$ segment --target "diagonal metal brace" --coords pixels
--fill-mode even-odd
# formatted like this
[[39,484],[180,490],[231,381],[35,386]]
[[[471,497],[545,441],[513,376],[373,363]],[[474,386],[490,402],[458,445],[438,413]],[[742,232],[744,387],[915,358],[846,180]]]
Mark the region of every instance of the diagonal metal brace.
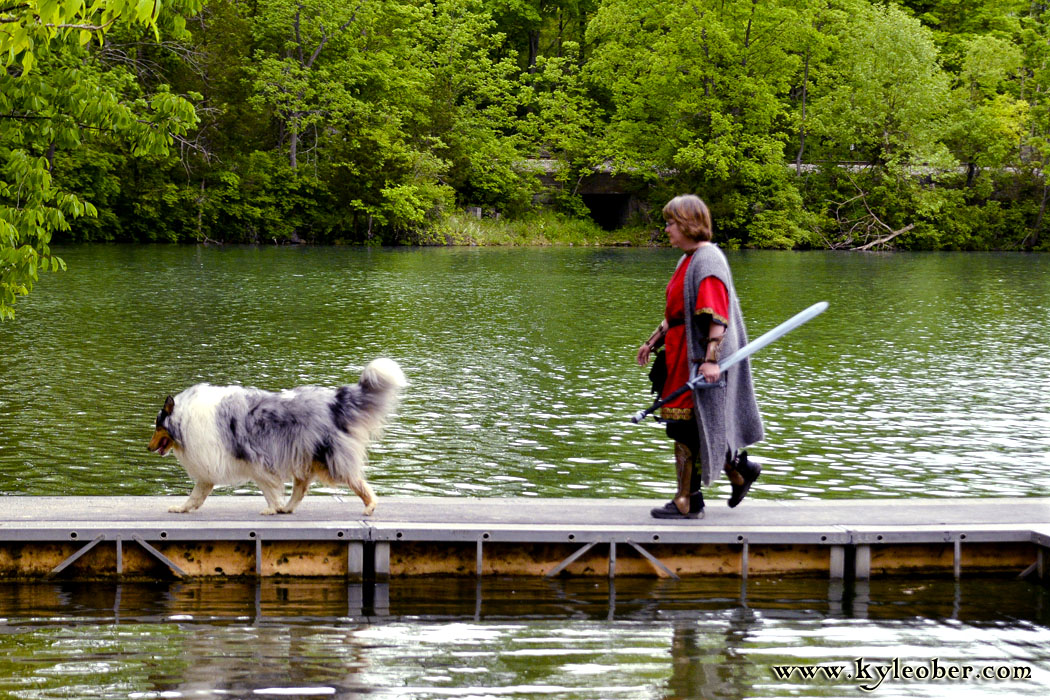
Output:
[[168,558],[162,553],[151,545],[146,542],[142,537],[136,534],[131,537],[149,553],[166,565],[177,575],[181,577],[186,576],[186,572]]
[[545,577],[550,578],[555,576],[578,559],[579,558],[597,544],[597,542],[590,542],[582,547],[548,572],[544,574]]
[[105,534],[100,534],[91,541],[82,547],[56,567],[48,574],[48,577],[55,576],[79,559],[88,552],[94,548],[97,544],[105,539]]
[[680,580],[680,577],[672,571],[658,559],[638,544],[630,540],[626,541],[636,550],[652,563],[652,564],[672,578],[676,580]]

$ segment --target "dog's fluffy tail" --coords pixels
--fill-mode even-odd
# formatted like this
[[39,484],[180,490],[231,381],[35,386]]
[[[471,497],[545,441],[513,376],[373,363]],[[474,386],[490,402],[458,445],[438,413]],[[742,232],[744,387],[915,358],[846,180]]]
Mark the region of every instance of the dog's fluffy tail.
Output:
[[406,378],[399,366],[394,360],[387,358],[377,358],[366,367],[361,376],[359,383],[364,391],[376,392],[399,391],[407,385]]
[[344,429],[356,434],[364,442],[379,436],[386,418],[396,408],[401,390],[408,385],[406,378],[396,361],[386,358],[379,358],[372,361],[363,371],[356,387],[352,388],[349,393],[339,393],[344,415]]
[[363,477],[361,470],[367,462],[367,447],[370,441],[380,435],[387,416],[396,407],[401,389],[408,385],[406,379],[397,363],[387,358],[380,358],[371,362],[363,371],[356,385],[342,387],[337,391],[331,411],[340,431],[330,438],[338,444],[330,445],[326,461],[329,478],[334,483],[350,484],[354,488],[361,488]]

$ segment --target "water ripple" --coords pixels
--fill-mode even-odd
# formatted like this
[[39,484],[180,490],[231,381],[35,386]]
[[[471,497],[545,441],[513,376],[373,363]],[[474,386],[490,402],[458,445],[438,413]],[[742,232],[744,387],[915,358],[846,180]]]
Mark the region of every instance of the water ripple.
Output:
[[[662,290],[676,257],[670,250],[394,250],[86,246],[61,250],[70,271],[44,277],[12,322],[0,325],[5,361],[0,367],[0,492],[11,494],[177,494],[189,488],[188,478],[173,460],[157,459],[144,449],[162,397],[197,381],[246,384],[275,389],[306,383],[335,384],[353,381],[367,361],[382,354],[399,360],[412,384],[385,437],[373,448],[371,478],[381,495],[665,497],[673,474],[670,444],[657,424],[631,425],[627,418],[650,401],[645,375],[633,362],[634,350],[660,318]],[[831,301],[830,311],[756,355],[752,366],[768,437],[751,451],[767,468],[752,493],[759,498],[1049,495],[1050,491],[1050,288],[1050,256],[953,254],[874,256],[746,251],[729,254],[753,338],[819,298]],[[712,487],[717,498],[729,492],[724,480]]]

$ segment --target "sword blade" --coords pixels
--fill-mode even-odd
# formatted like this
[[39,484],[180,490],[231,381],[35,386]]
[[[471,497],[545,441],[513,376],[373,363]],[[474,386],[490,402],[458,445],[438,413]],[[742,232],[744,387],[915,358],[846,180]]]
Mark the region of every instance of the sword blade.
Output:
[[[770,344],[782,336],[816,317],[828,308],[828,302],[822,301],[814,304],[795,315],[728,356],[719,362],[719,367],[722,372]],[[637,423],[669,401],[688,390],[715,387],[721,385],[722,379],[713,384],[706,383],[702,375],[698,375],[670,395],[662,399],[658,399],[650,408],[639,411],[631,419],[632,423]]]
[[[719,367],[723,371],[752,355],[791,331],[806,323],[825,311],[828,307],[828,302],[822,301],[814,304],[783,322],[725,358],[719,362]],[[704,383],[702,375],[699,376],[690,381],[690,386],[695,386]]]

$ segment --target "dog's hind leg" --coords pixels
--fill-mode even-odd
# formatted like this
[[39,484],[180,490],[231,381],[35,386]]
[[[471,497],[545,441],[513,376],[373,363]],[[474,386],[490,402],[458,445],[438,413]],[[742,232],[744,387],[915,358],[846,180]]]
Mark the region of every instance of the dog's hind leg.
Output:
[[180,506],[174,506],[169,508],[169,512],[178,513],[183,513],[190,512],[199,508],[214,488],[214,484],[201,481],[197,481],[186,502]]
[[377,504],[377,500],[373,491],[364,478],[359,476],[349,478],[346,483],[356,495],[360,497],[365,506],[363,511],[363,515],[371,515],[374,511]]

